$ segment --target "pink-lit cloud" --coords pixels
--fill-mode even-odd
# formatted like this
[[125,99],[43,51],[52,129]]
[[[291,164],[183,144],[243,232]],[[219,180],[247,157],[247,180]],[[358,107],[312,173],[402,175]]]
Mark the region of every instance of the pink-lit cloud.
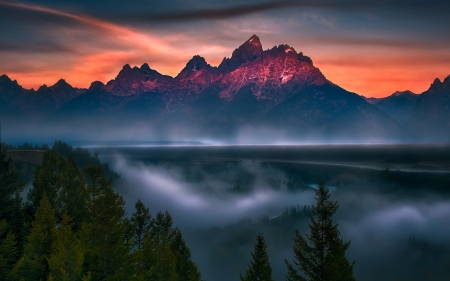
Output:
[[360,35],[346,31],[344,24],[339,17],[316,11],[306,10],[301,12],[292,9],[280,11],[274,16],[253,12],[249,15],[229,20],[225,18],[213,18],[206,23],[176,23],[166,27],[162,26],[132,25],[121,24],[77,12],[70,12],[39,5],[0,1],[0,5],[18,14],[24,11],[32,11],[45,18],[49,15],[71,21],[40,30],[38,36],[44,39],[31,44],[10,43],[0,39],[0,73],[4,73],[16,80],[26,88],[36,88],[43,84],[53,84],[62,77],[75,87],[88,87],[92,81],[99,80],[105,82],[115,77],[124,64],[139,65],[145,62],[149,63],[150,67],[166,75],[176,76],[193,55],[202,55],[212,65],[218,65],[224,57],[229,57],[233,50],[253,34],[260,35],[264,49],[280,44],[288,44],[310,57],[328,79],[350,91],[367,96],[386,96],[398,90],[411,90],[418,93],[425,91],[434,79],[446,77],[450,72],[450,57],[445,39],[441,42],[423,40],[419,38],[410,39],[399,36],[385,36],[381,33]]

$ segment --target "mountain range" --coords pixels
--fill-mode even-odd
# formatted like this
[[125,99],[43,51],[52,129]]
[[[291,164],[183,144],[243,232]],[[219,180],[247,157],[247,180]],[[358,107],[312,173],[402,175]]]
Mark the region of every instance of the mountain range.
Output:
[[144,64],[140,67],[125,65],[114,79],[105,84],[95,80],[88,89],[74,88],[62,79],[52,86],[43,85],[37,90],[27,90],[5,75],[0,76],[0,116],[11,131],[18,127],[16,135],[48,134],[73,138],[108,139],[171,139],[175,140],[216,139],[232,142],[257,142],[266,143],[284,140],[296,141],[347,142],[445,141],[450,141],[450,76],[441,82],[437,78],[427,91],[419,95],[409,92],[397,92],[383,99],[366,98],[348,91],[329,81],[307,56],[288,45],[280,45],[264,51],[258,36],[254,35],[232,52],[231,58],[224,58],[218,67],[210,66],[203,57],[195,55],[176,77],[166,76]]

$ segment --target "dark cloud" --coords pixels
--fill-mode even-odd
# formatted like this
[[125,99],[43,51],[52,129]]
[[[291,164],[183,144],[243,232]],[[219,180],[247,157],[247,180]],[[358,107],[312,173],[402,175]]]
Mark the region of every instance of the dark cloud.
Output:
[[317,36],[311,38],[311,42],[322,44],[333,44],[361,46],[374,47],[404,48],[410,49],[431,50],[435,50],[438,48],[447,49],[450,43],[450,38],[440,38],[437,40],[424,40],[420,38],[396,38],[382,37],[374,35],[366,36],[353,36],[345,35],[341,34],[337,35],[326,34],[319,37]]
[[64,26],[75,26],[79,24],[79,22],[73,18],[68,17],[62,14],[54,13],[45,10],[41,10],[30,8],[25,8],[25,6],[16,6],[4,3],[0,1],[0,22],[9,25],[25,25],[36,28]]
[[0,41],[0,52],[28,53],[51,53],[49,54],[58,53],[72,53],[76,52],[76,49],[60,44],[52,42],[42,42],[30,44],[29,43],[25,44],[24,43],[20,44]]
[[212,9],[204,9],[173,12],[156,14],[150,13],[135,14],[123,17],[126,18],[138,20],[155,21],[155,22],[162,21],[190,21],[210,19],[224,19],[236,17],[258,12],[297,5],[291,1],[276,1],[278,2],[257,3],[259,4],[243,5]]
[[444,1],[434,1],[433,3],[422,1],[404,1],[400,0],[394,1],[336,1],[328,0],[324,1],[302,0],[296,1],[278,1],[262,2],[251,4],[220,7],[222,8],[197,9],[167,12],[163,13],[145,12],[147,11],[125,15],[118,17],[121,19],[133,21],[160,22],[183,21],[194,21],[203,20],[226,19],[242,16],[253,13],[284,8],[293,8],[297,7],[339,10],[344,12],[349,11],[354,11],[368,9],[380,9],[389,10],[393,9],[400,13],[423,12],[424,10],[428,12],[438,12],[442,13],[442,9],[450,7],[450,4]]

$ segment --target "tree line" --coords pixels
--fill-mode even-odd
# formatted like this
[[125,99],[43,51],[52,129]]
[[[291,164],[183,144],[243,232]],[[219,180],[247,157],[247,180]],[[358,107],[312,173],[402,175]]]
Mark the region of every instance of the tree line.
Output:
[[[152,216],[149,210],[139,199],[130,218],[126,215],[124,198],[113,189],[111,179],[107,177],[103,166],[97,162],[85,164],[82,169],[65,143],[59,143],[59,148],[65,148],[67,153],[59,153],[56,148],[46,151],[41,164],[36,168],[32,186],[23,201],[22,195],[24,184],[15,171],[9,168],[11,160],[6,158],[6,150],[0,152],[0,280],[68,280],[141,280],[164,281],[201,281],[201,273],[191,257],[191,253],[184,240],[181,232],[174,224],[169,211],[159,212]],[[341,239],[337,226],[332,221],[332,217],[338,206],[336,202],[329,200],[329,192],[321,181],[316,191],[317,204],[312,207],[310,234],[303,237],[297,230],[294,241],[294,262],[285,261],[288,271],[286,279],[290,281],[304,280],[339,281],[354,280],[353,271],[354,262],[350,262],[344,254],[350,243]],[[240,276],[242,281],[263,280],[273,280],[264,235],[259,233],[247,272]]]
[[36,169],[31,189],[27,193],[25,203],[21,196],[24,185],[14,170],[9,169],[10,159],[6,159],[6,151],[2,152],[0,158],[0,280],[139,280],[196,281],[202,279],[196,264],[191,259],[191,253],[185,242],[179,229],[174,227],[171,215],[167,212],[159,212],[153,217],[147,207],[139,200],[135,205],[135,210],[128,219],[126,215],[124,198],[113,190],[110,179],[106,177],[102,166],[90,164],[80,170],[72,154],[64,157],[54,150],[49,150],[44,154],[42,162]]

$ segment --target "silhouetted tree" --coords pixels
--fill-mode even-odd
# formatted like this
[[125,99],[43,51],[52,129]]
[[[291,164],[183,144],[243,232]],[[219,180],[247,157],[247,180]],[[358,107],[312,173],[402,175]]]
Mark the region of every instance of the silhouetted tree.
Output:
[[172,228],[173,224],[172,218],[169,212],[165,210],[165,213],[159,212],[156,215],[151,232],[153,244],[154,258],[154,262],[151,266],[149,276],[150,280],[161,281],[178,281],[178,276],[176,268],[176,257],[171,248],[171,242],[174,237],[175,233],[174,229]]
[[54,151],[48,151],[44,153],[42,163],[36,169],[33,182],[33,186],[27,194],[27,216],[32,219],[42,199],[44,192],[48,199],[48,200],[55,210],[59,212],[62,208],[60,205],[61,202],[58,197],[60,193],[63,183],[63,174],[65,166],[65,159],[56,152]]
[[[202,281],[197,265],[191,261],[191,254],[178,228],[174,228],[172,218],[169,212],[159,212],[153,220],[148,208],[139,200],[136,204],[136,210],[128,220],[126,216],[124,198],[113,190],[111,181],[105,176],[105,166],[89,162],[91,158],[100,163],[97,157],[92,157],[87,150],[80,149],[74,150],[65,143],[55,142],[54,149],[44,153],[42,164],[36,168],[32,187],[28,193],[25,208],[20,195],[23,185],[16,172],[9,170],[10,159],[6,160],[6,151],[1,151],[0,159],[0,280],[83,281],[126,280],[177,281]],[[89,160],[87,166],[80,170],[80,165],[72,154],[79,156],[81,160]],[[58,150],[67,155],[60,155]]]
[[71,221],[70,217],[65,214],[64,213],[60,226],[53,230],[53,241],[48,262],[50,275],[48,280],[57,281],[78,281],[82,279],[83,275],[84,249],[82,242],[72,229],[73,224]]
[[176,270],[178,277],[178,281],[201,281],[201,275],[196,264],[191,260],[191,254],[190,250],[186,245],[180,230],[176,227],[174,236],[171,242],[171,248],[176,258]]
[[[111,182],[104,177],[103,172],[99,174],[91,174],[90,192],[89,215],[88,221],[89,227],[89,233],[88,250],[86,254],[86,259],[89,271],[93,280],[104,280],[108,279],[119,280],[125,280],[129,279],[127,275],[129,270],[130,264],[129,254],[130,248],[127,242],[127,225],[125,216],[126,212],[124,207],[125,203],[124,199],[111,188]],[[95,173],[95,168],[91,170]]]
[[14,280],[15,278],[13,275],[13,269],[16,262],[17,248],[17,244],[14,235],[11,230],[9,233],[7,230],[7,224],[5,220],[0,221],[0,236],[6,237],[0,241],[0,280]]
[[147,256],[146,260],[151,263],[146,264],[150,269],[148,275],[149,280],[162,281],[172,280],[175,281],[201,281],[201,275],[196,264],[191,260],[191,253],[185,242],[179,229],[173,227],[173,222],[169,211],[158,212],[152,224],[151,231],[151,239],[148,239],[143,249]]
[[78,231],[81,227],[83,223],[87,221],[88,217],[89,197],[88,188],[86,182],[82,173],[78,167],[73,157],[70,154],[65,161],[61,176],[61,188],[59,196],[60,203],[57,204],[61,209],[58,214],[58,221],[61,220],[63,213],[67,214],[71,219],[73,223],[73,227],[74,231]]
[[345,254],[350,244],[350,241],[345,242],[340,237],[340,233],[338,229],[338,225],[333,223],[332,218],[338,207],[337,201],[331,201],[329,191],[325,186],[324,182],[320,179],[318,187],[315,191],[316,197],[316,204],[312,209],[313,215],[311,216],[310,233],[303,236],[296,230],[294,241],[294,265],[285,260],[288,269],[287,280],[292,281],[354,281],[353,270],[355,262],[350,262]]
[[[152,218],[149,209],[145,207],[145,206],[139,199],[135,205],[135,212],[132,214],[130,222],[131,230],[131,243],[133,251],[133,259],[135,266],[135,272],[137,276],[141,276],[149,267],[146,264],[146,254],[144,250],[144,246],[146,243],[147,239],[151,239],[150,235],[150,231],[152,226]],[[148,250],[153,251],[153,248]]]
[[251,253],[252,259],[245,274],[240,276],[241,281],[273,281],[272,274],[272,268],[270,264],[268,255],[267,250],[267,245],[264,238],[263,234],[258,234],[256,239],[256,243],[254,247],[254,251]]
[[11,235],[14,235],[17,245],[17,251],[13,258],[17,261],[20,257],[23,251],[25,234],[24,211],[21,194],[24,185],[23,181],[19,179],[18,173],[10,168],[11,159],[6,157],[7,149],[0,151],[0,221],[5,220],[6,222],[4,233],[0,235],[0,242],[7,237],[8,234],[12,231]]
[[30,234],[24,250],[24,255],[16,265],[15,270],[21,278],[23,280],[31,281],[40,280],[47,280],[49,272],[48,258],[50,257],[50,253],[55,225],[55,220],[54,211],[45,193],[44,192],[39,206],[36,211]]

